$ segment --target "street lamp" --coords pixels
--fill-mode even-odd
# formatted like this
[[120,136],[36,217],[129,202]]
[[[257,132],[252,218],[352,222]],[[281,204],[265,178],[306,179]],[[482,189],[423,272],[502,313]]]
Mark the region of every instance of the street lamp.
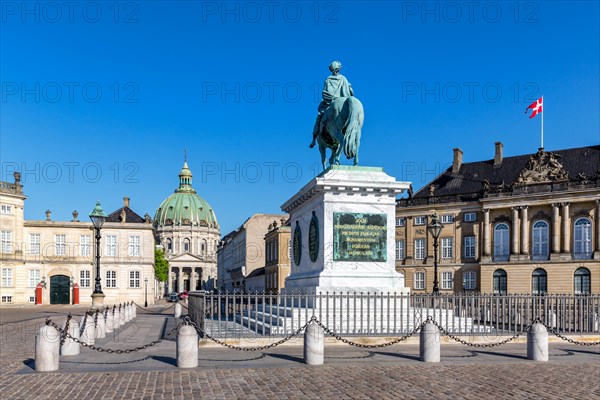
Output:
[[101,236],[100,231],[108,216],[103,211],[99,201],[97,201],[94,209],[89,215],[95,229],[96,247],[96,266],[95,287],[91,296],[92,298],[92,309],[98,309],[103,306],[103,300],[105,296],[102,291],[100,273],[100,242]]
[[145,284],[145,300],[144,307],[148,307],[147,296],[147,291],[148,279],[147,276],[144,280]]
[[439,219],[436,211],[435,210],[433,216],[432,214],[432,219],[427,228],[434,241],[433,243],[434,251],[434,269],[433,292],[435,295],[439,294],[438,277],[438,257],[437,253],[438,245],[438,240],[441,233],[443,227]]

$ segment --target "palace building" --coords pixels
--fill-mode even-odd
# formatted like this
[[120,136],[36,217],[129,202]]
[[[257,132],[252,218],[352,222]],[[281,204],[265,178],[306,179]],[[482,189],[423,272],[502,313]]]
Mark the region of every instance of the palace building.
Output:
[[[95,280],[95,238],[93,226],[86,213],[84,221],[80,221],[78,212],[74,211],[72,221],[52,221],[51,211],[46,211],[46,220],[24,220],[25,196],[19,175],[16,171],[14,183],[0,182],[0,224],[1,246],[0,258],[1,270],[0,295],[2,303],[30,304],[71,304],[75,303],[90,304]],[[101,230],[101,280],[102,290],[105,295],[104,304],[113,304],[132,300],[142,305],[147,295],[148,302],[153,304],[158,286],[154,278],[154,238],[149,216],[141,217],[129,208],[129,198],[125,196],[123,207],[109,214]],[[41,289],[41,297],[35,297],[38,283]]]
[[433,213],[437,212],[443,227],[438,243],[438,279],[440,292],[527,293],[535,294],[554,293],[571,293],[580,294],[600,292],[600,146],[565,149],[550,152],[540,148],[537,153],[508,157],[503,157],[503,144],[496,142],[494,159],[463,163],[463,152],[455,147],[453,165],[413,195],[397,201],[396,232],[396,270],[405,274],[406,283],[414,293],[431,293],[433,286],[434,262],[433,239],[427,229]]
[[216,253],[221,231],[215,214],[210,204],[197,194],[192,185],[192,173],[185,161],[179,175],[179,187],[161,203],[156,212],[154,219],[154,225],[157,243],[164,249],[166,258],[169,264],[169,271],[167,287],[167,292],[181,292],[185,290],[211,290],[215,288],[217,275],[217,262]]

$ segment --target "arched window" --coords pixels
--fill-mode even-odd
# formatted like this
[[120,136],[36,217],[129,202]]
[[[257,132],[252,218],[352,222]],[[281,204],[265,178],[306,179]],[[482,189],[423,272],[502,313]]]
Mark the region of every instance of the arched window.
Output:
[[202,256],[204,256],[206,255],[207,245],[207,241],[204,239],[201,240],[201,245],[200,252]]
[[498,223],[494,228],[494,261],[508,261],[509,255],[509,228],[508,224],[504,223]]
[[507,294],[507,274],[505,270],[501,269],[497,269],[493,274],[493,290],[494,294]]
[[532,276],[532,295],[538,295],[545,294],[547,291],[547,272],[543,269],[539,268],[534,270]]
[[183,251],[185,252],[189,252],[190,250],[190,242],[189,238],[185,238],[183,242]]
[[591,275],[589,270],[585,267],[581,267],[576,270],[574,274],[574,294],[591,294]]
[[533,223],[532,236],[532,258],[535,260],[547,260],[549,257],[549,225],[546,221],[542,220],[538,220]]
[[592,255],[592,231],[591,222],[589,218],[582,217],[577,219],[574,224],[574,238],[573,255],[575,259],[591,259]]
[[172,243],[171,239],[167,239],[166,242],[166,248],[167,252],[172,252],[173,248],[172,247]]

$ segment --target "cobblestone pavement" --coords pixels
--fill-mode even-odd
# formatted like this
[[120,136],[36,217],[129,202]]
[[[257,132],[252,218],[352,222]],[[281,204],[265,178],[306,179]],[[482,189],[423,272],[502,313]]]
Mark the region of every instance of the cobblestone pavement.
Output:
[[[507,345],[487,351],[474,350],[461,346],[443,346],[441,364],[425,364],[417,361],[418,346],[398,345],[379,350],[369,351],[342,346],[327,347],[325,365],[311,367],[302,363],[302,348],[298,346],[281,347],[262,353],[247,353],[218,348],[201,348],[200,368],[180,371],[173,364],[175,342],[167,340],[155,348],[122,356],[96,353],[86,348],[69,363],[61,361],[61,371],[54,373],[32,373],[35,332],[45,323],[40,308],[20,308],[18,312],[0,308],[0,399],[43,399],[70,398],[103,399],[121,398],[132,399],[233,399],[237,398],[252,399],[368,399],[421,399],[425,398],[448,399],[463,399],[488,397],[516,399],[600,399],[600,356],[598,347],[585,347],[552,343],[549,363],[536,363],[523,359],[524,344]],[[141,321],[136,335],[142,342],[163,331],[173,320],[154,312],[155,321],[166,321],[152,332]],[[138,312],[138,320],[147,322],[150,317]],[[54,308],[49,311],[65,315],[68,310]],[[102,365],[100,371],[90,366],[95,361]],[[83,314],[84,309],[77,308],[73,314]],[[118,344],[113,341],[110,346],[128,346],[124,343]],[[148,361],[135,361],[152,354]]]

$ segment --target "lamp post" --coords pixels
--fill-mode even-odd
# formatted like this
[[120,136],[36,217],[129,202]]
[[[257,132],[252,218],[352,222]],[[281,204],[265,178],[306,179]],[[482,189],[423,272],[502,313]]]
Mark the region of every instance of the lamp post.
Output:
[[145,284],[145,300],[144,307],[148,307],[147,296],[147,291],[148,279],[147,276],[144,280]]
[[443,227],[439,219],[436,211],[435,210],[432,219],[427,228],[434,241],[433,243],[434,251],[434,269],[433,292],[434,296],[439,294],[438,278],[438,251],[437,253],[438,245],[438,241],[441,231]]
[[105,296],[102,291],[100,273],[100,242],[101,236],[100,231],[108,216],[103,211],[99,201],[97,201],[94,209],[89,215],[95,229],[96,247],[96,268],[95,285],[94,290],[91,296],[92,298],[92,309],[100,309],[103,305],[103,300]]

